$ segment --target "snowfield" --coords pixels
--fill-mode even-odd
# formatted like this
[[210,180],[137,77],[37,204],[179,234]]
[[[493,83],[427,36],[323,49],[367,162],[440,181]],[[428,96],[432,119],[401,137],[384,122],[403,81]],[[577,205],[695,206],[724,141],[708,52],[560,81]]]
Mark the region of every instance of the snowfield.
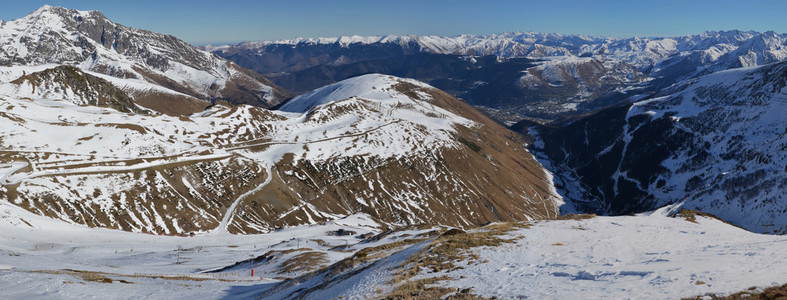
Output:
[[[467,250],[471,255],[453,262],[455,266],[436,272],[423,260],[435,256],[427,242],[414,244],[365,267],[354,269],[340,282],[297,279],[295,285],[285,292],[272,288],[273,292],[266,292],[264,299],[321,299],[349,294],[354,299],[379,298],[407,282],[427,282],[426,288],[448,288],[443,296],[459,293],[468,293],[483,297],[503,299],[670,299],[708,295],[726,295],[746,290],[755,291],[770,286],[783,284],[787,269],[783,268],[787,255],[783,250],[787,243],[787,237],[754,234],[712,218],[696,216],[696,221],[667,217],[680,207],[676,206],[637,216],[595,217],[589,219],[537,221],[533,224],[521,225],[500,237],[510,241],[499,246],[481,246]],[[394,280],[403,273],[391,265],[412,266],[416,261],[419,272],[403,283]],[[431,242],[435,245],[445,241],[435,238]],[[467,232],[483,232],[484,227]],[[387,283],[381,283],[381,277],[390,279]]]
[[[209,272],[274,251],[301,253],[297,251],[324,253],[324,263],[317,263],[313,267],[334,262],[349,256],[353,252],[328,250],[334,247],[358,243],[357,235],[380,232],[378,225],[365,215],[354,215],[320,225],[290,228],[263,235],[224,235],[206,234],[189,237],[162,236],[83,227],[35,215],[5,202],[0,202],[0,299],[83,299],[90,298],[113,299],[139,299],[143,298],[193,299],[244,298],[262,292],[261,287],[277,282],[273,277],[296,276],[304,271],[281,274],[282,264],[294,257],[285,255],[278,261],[264,261],[214,273]],[[328,234],[340,229],[350,231],[355,234],[343,236]],[[100,282],[105,278],[112,278],[112,283]],[[255,269],[253,278],[250,270]]]
[[[192,299],[287,298],[295,290],[316,288],[313,292],[302,296],[306,299],[324,299],[344,296],[350,299],[363,299],[383,296],[393,288],[394,270],[434,240],[413,244],[371,263],[367,270],[345,277],[342,281],[318,288],[323,282],[319,276],[300,283],[291,289],[275,289],[280,281],[303,275],[305,271],[281,274],[283,263],[299,250],[325,253],[322,267],[349,257],[359,250],[394,242],[432,229],[399,231],[372,242],[361,242],[357,235],[380,232],[376,224],[365,215],[356,215],[319,225],[296,227],[266,234],[241,236],[204,234],[191,237],[158,236],[76,226],[38,216],[5,203],[0,203],[0,297],[34,299],[52,298],[79,299],[95,297],[106,299],[150,298]],[[760,288],[782,283],[786,277],[787,237],[755,234],[713,219],[698,216],[695,223],[679,218],[666,217],[678,207],[670,207],[649,214],[615,217],[597,217],[579,220],[536,221],[528,228],[517,228],[500,237],[514,241],[495,247],[485,246],[469,249],[478,255],[476,259],[454,262],[460,268],[431,274],[425,269],[414,278],[449,276],[453,280],[439,281],[435,285],[460,289],[472,288],[471,294],[504,299],[566,299],[580,296],[590,299],[670,299],[709,294],[723,295],[756,287]],[[286,253],[280,258],[242,263],[270,251]],[[332,235],[339,229],[354,231],[352,236]],[[218,274],[206,272],[223,268]]]
[[463,269],[446,273],[456,280],[443,282],[446,286],[464,288],[473,286],[473,293],[486,297],[529,299],[569,299],[582,295],[587,298],[622,299],[632,298],[647,299],[672,299],[709,294],[723,295],[741,291],[754,286],[765,287],[784,283],[787,271],[783,266],[787,261],[787,237],[755,234],[714,219],[697,217],[697,224],[678,218],[666,217],[669,209],[665,208],[648,215],[609,217],[597,217],[585,220],[543,221],[528,229],[522,229],[509,233],[510,238],[525,236],[514,243],[495,248],[478,249],[479,259],[488,263],[466,262]]

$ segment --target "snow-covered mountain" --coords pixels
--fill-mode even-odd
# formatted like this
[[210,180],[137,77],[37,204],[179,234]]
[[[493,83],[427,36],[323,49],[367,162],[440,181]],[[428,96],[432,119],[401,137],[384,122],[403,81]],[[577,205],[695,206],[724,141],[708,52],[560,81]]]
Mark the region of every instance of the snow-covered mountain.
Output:
[[234,53],[248,52],[260,55],[276,50],[281,45],[287,45],[291,47],[312,47],[324,45],[335,45],[345,48],[349,48],[373,44],[385,44],[396,45],[402,48],[431,53],[479,56],[493,55],[503,57],[529,57],[536,58],[573,56],[592,57],[599,56],[626,62],[641,68],[657,67],[668,58],[684,57],[699,53],[703,64],[714,62],[720,59],[725,63],[733,63],[736,59],[741,66],[760,65],[774,59],[783,60],[787,52],[785,41],[787,35],[770,32],[734,31],[707,31],[699,34],[675,37],[643,37],[621,38],[529,32],[514,32],[501,34],[479,35],[462,35],[450,37],[436,36],[346,36],[335,38],[302,38],[275,41],[245,42],[231,45],[215,46],[206,46],[207,50],[226,55]]
[[0,23],[0,72],[5,76],[19,77],[23,75],[22,67],[32,67],[58,65],[71,65],[89,73],[106,75],[113,84],[121,88],[139,104],[148,108],[174,114],[186,114],[201,110],[215,101],[226,101],[233,104],[249,104],[264,107],[271,107],[288,98],[288,93],[260,75],[210,53],[196,48],[172,36],[128,27],[114,23],[97,11],[77,11],[60,7],[44,6],[23,18]]
[[94,76],[78,89],[50,87],[61,94],[39,93],[38,78],[53,78],[74,72],[73,78],[89,77],[75,68],[58,67],[25,75],[19,80],[0,85],[0,149],[0,198],[33,212],[74,223],[133,231],[179,234],[198,231],[245,233],[266,232],[278,227],[321,222],[362,211],[389,226],[421,223],[471,226],[493,221],[556,217],[559,198],[554,194],[549,176],[532,155],[528,153],[521,138],[450,95],[416,81],[375,74],[350,79],[292,99],[277,112],[247,105],[228,107],[220,105],[189,117],[122,113],[122,97],[112,98],[102,88],[108,82]]
[[[499,113],[515,114],[522,118],[538,118],[550,120],[584,113],[627,100],[635,94],[652,92],[687,79],[731,68],[755,66],[784,60],[787,56],[787,35],[772,32],[734,31],[709,31],[698,34],[677,37],[615,38],[536,33],[532,32],[483,35],[464,35],[452,37],[424,36],[394,36],[321,38],[242,43],[217,47],[206,47],[211,51],[270,77],[275,82],[297,93],[307,91],[319,86],[370,72],[383,73],[425,81],[477,106],[488,108],[502,121],[508,120]],[[495,57],[492,64],[484,56]],[[532,63],[523,65],[522,59],[527,59]]]
[[[535,134],[543,140],[534,144],[540,153],[544,153],[545,162],[562,182],[562,192],[580,210],[619,214],[650,210],[672,203],[683,203],[684,207],[709,212],[752,231],[773,233],[787,230],[785,191],[787,187],[787,119],[783,116],[787,108],[787,61],[764,66],[723,71],[690,80],[662,91],[655,97],[627,106],[611,108],[559,128],[538,127]],[[516,127],[524,129],[530,126],[523,123]],[[572,211],[571,205],[563,207],[564,211]]]
[[269,41],[253,41],[221,46],[208,46],[207,49],[214,52],[230,53],[238,51],[254,51],[258,53],[264,53],[277,45],[288,45],[298,47],[304,47],[320,45],[336,45],[347,48],[360,45],[373,44],[391,44],[414,50],[440,54],[453,54],[482,56],[489,55],[495,55],[505,57],[524,57],[563,56],[578,52],[585,52],[591,49],[581,49],[585,45],[603,43],[611,39],[607,38],[577,35],[567,36],[556,34],[545,34],[533,32],[509,33],[485,35],[461,35],[452,37],[434,36],[418,36],[414,35],[404,36],[391,35],[379,36],[345,36],[334,38],[299,38],[287,40]]

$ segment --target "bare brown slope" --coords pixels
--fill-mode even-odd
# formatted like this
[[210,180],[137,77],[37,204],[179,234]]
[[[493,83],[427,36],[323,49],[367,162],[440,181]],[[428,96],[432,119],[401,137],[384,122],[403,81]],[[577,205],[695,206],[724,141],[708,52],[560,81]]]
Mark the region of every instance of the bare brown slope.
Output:
[[[261,184],[268,175],[262,167],[251,161],[236,157],[221,159],[176,163],[166,166],[158,166],[136,171],[104,172],[51,176],[51,192],[31,193],[27,190],[38,185],[34,181],[0,188],[0,199],[6,199],[13,204],[37,214],[87,226],[159,234],[183,234],[196,231],[207,231],[215,228],[236,197]],[[78,182],[98,181],[105,184],[123,186],[118,193],[110,195],[112,201],[100,206],[94,202],[84,201],[85,195],[81,195]],[[22,160],[23,156],[6,153],[0,156],[4,160]],[[89,198],[103,196],[97,188]]]
[[418,90],[428,93],[432,99],[421,99],[477,122],[480,126],[470,128],[458,126],[454,139],[461,146],[444,148],[399,158],[383,159],[366,156],[343,157],[324,162],[301,161],[293,164],[293,156],[289,155],[274,168],[272,182],[258,193],[240,203],[237,217],[229,227],[230,233],[256,233],[262,225],[266,228],[295,225],[330,219],[329,214],[343,215],[360,212],[369,214],[377,220],[393,225],[424,224],[472,227],[495,221],[510,221],[556,217],[559,213],[550,190],[551,183],[543,168],[524,147],[525,143],[520,136],[499,125],[465,103],[437,89],[425,89],[403,82],[395,87],[398,91],[419,100]]
[[79,103],[105,107],[110,107],[122,112],[146,113],[134,105],[133,99],[123,91],[104,79],[85,73],[73,66],[60,66],[29,74],[24,75],[10,83],[17,85],[29,84],[35,92],[37,88],[41,94],[50,90],[65,93],[66,88],[82,99],[83,103]]
[[[423,124],[404,119],[386,118],[377,126],[358,131],[354,123],[333,123],[337,114],[375,118],[392,111],[375,109],[381,103],[364,99],[350,100],[351,105],[342,105],[342,100],[326,105],[304,116],[305,120],[290,127],[277,125],[286,118],[265,109],[243,106],[220,108],[207,118],[215,118],[215,127],[205,132],[192,133],[188,123],[179,131],[160,133],[155,127],[129,123],[64,124],[70,126],[121,128],[156,140],[175,143],[183,133],[183,141],[214,148],[227,156],[210,156],[211,151],[133,158],[71,154],[67,151],[47,152],[10,149],[0,154],[0,162],[29,162],[33,167],[18,172],[43,172],[19,183],[0,186],[0,198],[38,214],[88,226],[167,234],[181,234],[215,229],[223,216],[230,216],[228,230],[233,233],[260,233],[279,227],[314,223],[354,213],[364,213],[392,226],[422,224],[472,227],[492,221],[508,221],[556,217],[557,213],[547,174],[526,150],[520,137],[485,117],[466,104],[438,90],[400,84],[394,88],[415,98],[419,111],[405,105],[386,107],[415,113],[418,117],[455,118],[454,113],[476,122],[458,122],[453,131],[430,132]],[[320,126],[346,124],[347,134],[335,134],[311,141],[280,139],[272,130],[287,130],[296,126]],[[379,132],[397,137],[403,154],[384,156],[370,154],[350,155],[335,147],[318,148],[320,143],[353,146],[378,145],[386,141]],[[280,161],[267,161],[267,155],[256,161],[254,153],[266,150],[274,144],[303,145],[328,154],[312,161],[287,153]],[[434,148],[421,147],[423,137],[441,139]],[[100,134],[81,138],[76,144],[99,142]],[[122,166],[127,168],[95,171],[110,166]],[[242,199],[233,211],[228,210],[237,199]],[[429,110],[429,104],[446,109]],[[269,177],[272,182],[257,190]],[[204,159],[185,160],[204,154]],[[13,122],[26,122],[9,115]]]

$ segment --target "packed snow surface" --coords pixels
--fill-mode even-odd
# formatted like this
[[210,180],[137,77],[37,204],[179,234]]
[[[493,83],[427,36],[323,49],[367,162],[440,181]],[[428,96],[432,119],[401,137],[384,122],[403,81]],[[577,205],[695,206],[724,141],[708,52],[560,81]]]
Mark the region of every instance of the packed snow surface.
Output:
[[[368,215],[354,215],[326,223],[285,229],[262,235],[222,235],[204,234],[191,237],[160,236],[78,226],[35,215],[5,202],[0,202],[0,299],[81,299],[97,297],[103,299],[138,299],[142,298],[195,299],[246,298],[260,294],[264,287],[280,281],[272,277],[295,276],[301,273],[282,273],[282,263],[295,256],[288,253],[312,252],[323,253],[326,265],[349,256],[353,252],[331,251],[332,247],[357,244],[359,234],[381,232]],[[272,251],[282,253],[283,261],[266,261],[244,264],[240,267],[212,272],[239,262],[263,255]],[[111,283],[91,280],[89,273],[112,279]],[[344,236],[329,234],[340,229],[355,233]]]
[[645,299],[671,299],[702,295],[709,293],[726,294],[742,291],[753,286],[762,287],[785,283],[787,271],[783,266],[787,261],[787,237],[755,234],[714,219],[697,217],[697,223],[665,216],[664,209],[651,215],[608,217],[597,217],[585,220],[543,221],[528,229],[522,229],[509,233],[509,238],[525,236],[511,244],[505,244],[499,247],[478,249],[479,259],[488,263],[466,262],[461,269],[446,274],[457,280],[445,281],[445,285],[457,287],[473,287],[473,292],[484,297],[543,299],[565,299],[577,297],[616,299],[636,298]]
[[[498,246],[482,246],[466,250],[475,253],[465,260],[454,262],[457,267],[433,273],[429,267],[420,267],[420,273],[408,280],[440,278],[434,285],[464,290],[470,288],[470,293],[484,297],[504,299],[672,299],[713,294],[725,295],[746,290],[752,287],[762,288],[782,284],[787,276],[787,253],[783,250],[787,245],[787,237],[755,234],[712,218],[699,216],[693,221],[682,218],[668,217],[679,207],[675,206],[636,216],[594,217],[589,219],[536,221],[529,226],[516,227],[499,237],[512,241]],[[419,260],[410,257],[425,247],[419,242],[364,268],[359,273],[352,271],[340,282],[320,287],[321,282],[313,280],[303,281],[288,291],[296,292],[313,289],[305,298],[318,300],[323,296],[351,295],[360,299],[381,297],[391,290],[392,281],[381,282],[381,272],[395,276],[390,265],[407,265]],[[271,299],[287,296],[283,294],[265,294]]]

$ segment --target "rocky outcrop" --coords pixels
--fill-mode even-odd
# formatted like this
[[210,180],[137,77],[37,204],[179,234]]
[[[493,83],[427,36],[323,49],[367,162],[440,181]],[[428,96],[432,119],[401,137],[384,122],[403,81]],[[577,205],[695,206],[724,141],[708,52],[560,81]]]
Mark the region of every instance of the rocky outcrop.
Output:
[[103,79],[92,75],[86,74],[76,67],[70,66],[59,66],[54,68],[25,75],[11,82],[11,84],[16,85],[18,96],[23,96],[28,93],[32,96],[45,98],[67,100],[78,105],[88,105],[112,108],[122,112],[137,113],[145,113],[146,111],[135,104],[133,99],[125,92]]

